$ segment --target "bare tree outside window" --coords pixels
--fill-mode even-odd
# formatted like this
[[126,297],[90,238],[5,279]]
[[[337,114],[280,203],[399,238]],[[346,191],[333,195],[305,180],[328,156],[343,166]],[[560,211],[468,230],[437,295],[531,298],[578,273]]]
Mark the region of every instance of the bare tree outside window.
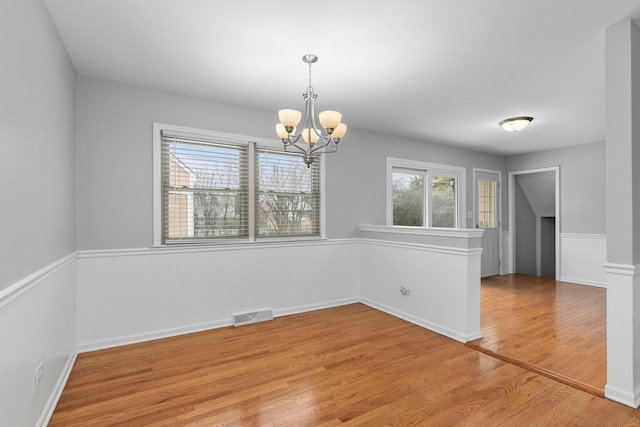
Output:
[[240,177],[238,172],[239,154],[235,149],[227,152],[221,151],[215,154],[218,161],[203,163],[196,173],[197,179],[195,186],[198,189],[206,189],[206,191],[194,190],[194,225],[196,237],[207,237],[238,236],[242,217],[243,194],[240,190]]
[[318,181],[313,179],[313,175],[318,173],[318,165],[307,168],[299,156],[288,154],[263,151],[258,153],[257,216],[256,236],[308,235],[317,234],[319,225],[317,208],[319,204],[318,190],[313,188]]
[[436,176],[432,176],[431,179],[432,227],[442,227],[453,228],[457,227],[456,186],[457,181],[455,178]]
[[[184,230],[184,221],[170,218],[165,236],[169,238],[192,238],[235,237],[247,235],[246,218],[247,195],[246,186],[242,181],[241,166],[243,152],[242,148],[214,146],[181,142],[167,145],[173,162],[181,167],[169,167],[169,186],[170,198],[169,215],[178,218],[186,217],[190,225]],[[189,179],[185,178],[185,171],[188,171]],[[177,199],[183,202],[177,205]]]
[[392,189],[393,193],[393,225],[410,226],[424,226],[424,178],[422,174],[399,173],[393,173]]

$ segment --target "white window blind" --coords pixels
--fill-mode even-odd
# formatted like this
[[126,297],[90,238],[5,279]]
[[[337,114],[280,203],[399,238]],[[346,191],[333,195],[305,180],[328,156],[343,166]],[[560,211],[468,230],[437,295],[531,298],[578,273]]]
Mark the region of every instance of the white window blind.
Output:
[[274,150],[259,145],[256,149],[256,237],[311,236],[320,236],[320,180],[319,165],[320,159],[316,159],[309,169],[306,165],[301,155]]
[[162,148],[162,234],[164,243],[180,243],[213,239],[249,237],[249,221],[248,144],[240,144],[220,139],[208,139],[200,136],[184,135],[163,131],[161,144]]
[[238,239],[248,241],[270,238],[305,237],[321,237],[321,166],[319,158],[308,169],[299,153],[287,153],[266,141],[257,143],[236,135],[209,133],[198,134],[196,129],[172,129],[168,126],[158,130],[154,141],[154,163],[157,176],[154,172],[155,192],[154,216],[159,227],[154,231],[157,244],[186,244]]

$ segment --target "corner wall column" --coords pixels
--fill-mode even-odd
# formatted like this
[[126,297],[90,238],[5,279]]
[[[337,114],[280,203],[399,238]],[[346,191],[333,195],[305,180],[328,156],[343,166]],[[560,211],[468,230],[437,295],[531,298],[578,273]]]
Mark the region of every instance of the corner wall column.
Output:
[[606,95],[607,117],[606,152],[606,195],[607,261],[605,267],[607,286],[607,383],[604,396],[637,409],[640,404],[640,205],[640,28],[630,19],[606,28]]

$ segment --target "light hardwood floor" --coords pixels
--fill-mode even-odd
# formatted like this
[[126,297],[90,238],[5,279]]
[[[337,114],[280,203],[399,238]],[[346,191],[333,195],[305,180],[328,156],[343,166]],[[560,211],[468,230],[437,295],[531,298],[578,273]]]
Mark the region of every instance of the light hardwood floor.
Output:
[[351,305],[278,318],[273,321],[236,328],[225,328],[83,354],[79,356],[49,426],[186,426],[481,426],[571,425],[588,426],[640,424],[639,412],[609,400],[592,395],[477,351],[437,334],[361,304]]
[[481,288],[481,328],[484,338],[468,343],[471,347],[543,374],[597,395],[603,396],[606,377],[606,289],[563,282],[547,278],[516,274],[483,278]]

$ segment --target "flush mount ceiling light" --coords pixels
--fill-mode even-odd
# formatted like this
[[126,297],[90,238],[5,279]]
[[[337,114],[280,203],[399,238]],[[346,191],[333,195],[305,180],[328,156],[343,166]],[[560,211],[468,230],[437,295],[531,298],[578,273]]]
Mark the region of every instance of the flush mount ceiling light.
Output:
[[[295,150],[304,154],[304,161],[309,168],[315,158],[321,154],[335,152],[342,137],[346,134],[347,126],[341,122],[341,113],[334,111],[323,111],[318,116],[321,126],[317,126],[314,110],[314,104],[317,96],[311,84],[311,65],[318,61],[318,57],[312,54],[307,54],[302,57],[303,62],[307,63],[309,67],[309,85],[303,97],[306,103],[304,118],[302,118],[302,113],[296,110],[288,109],[280,110],[278,114],[280,122],[276,126],[276,133],[284,144],[285,151]],[[301,130],[296,133],[296,129],[302,120]]]
[[519,116],[517,117],[508,118],[503,120],[498,123],[505,131],[512,132],[517,132],[524,129],[533,119],[533,117],[527,116]]

